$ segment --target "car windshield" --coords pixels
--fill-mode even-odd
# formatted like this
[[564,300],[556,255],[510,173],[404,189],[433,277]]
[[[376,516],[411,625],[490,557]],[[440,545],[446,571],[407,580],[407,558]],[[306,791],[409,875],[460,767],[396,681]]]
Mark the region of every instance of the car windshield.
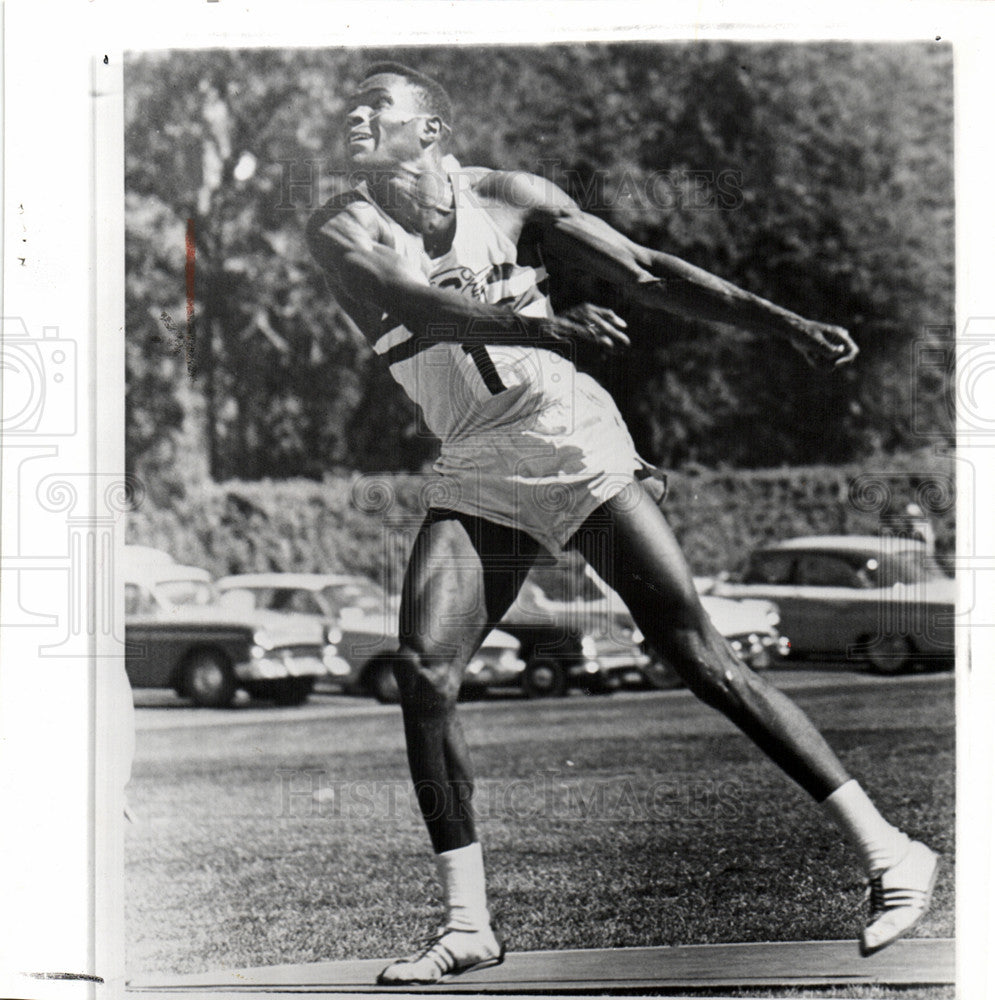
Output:
[[383,614],[389,599],[382,589],[371,581],[348,581],[346,582],[326,585],[322,590],[322,594],[335,610],[340,611],[344,609],[358,609],[367,614]]
[[325,613],[324,609],[316,594],[304,588],[274,588],[270,590],[257,592],[257,607],[263,607],[275,611],[312,615],[321,615]]
[[177,606],[203,606],[212,604],[216,602],[215,592],[211,584],[205,581],[185,579],[181,580],[161,581],[156,584],[155,591],[157,597],[166,604]]
[[926,555],[924,550],[904,550],[876,555],[867,552],[827,553],[799,553],[796,569],[796,583],[803,584],[829,586],[841,586],[862,589],[887,588],[900,584],[916,584],[946,577],[937,563]]
[[816,551],[798,553],[794,574],[795,583],[804,586],[831,587],[841,587],[855,589],[869,589],[880,584],[876,582],[875,575],[878,568],[878,560],[865,558],[859,554],[855,555]]
[[876,554],[864,551],[784,550],[780,551],[760,551],[753,554],[740,580],[745,583],[767,585],[776,584],[789,585],[847,587],[853,589],[887,588],[899,583],[910,584],[947,578],[937,561],[926,556],[924,551],[908,550]]
[[778,552],[760,551],[753,554],[741,578],[743,583],[769,585],[786,584],[790,582],[794,558],[790,552]]

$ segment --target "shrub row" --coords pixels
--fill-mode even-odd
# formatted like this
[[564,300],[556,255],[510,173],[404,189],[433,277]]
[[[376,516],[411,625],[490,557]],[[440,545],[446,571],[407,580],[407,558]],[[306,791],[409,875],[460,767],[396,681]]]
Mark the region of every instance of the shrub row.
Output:
[[[364,573],[395,588],[425,508],[444,497],[440,482],[433,476],[379,474],[374,476],[338,475],[319,482],[311,480],[205,483],[159,504],[139,497],[128,521],[127,541],[166,549],[179,561],[202,566],[217,574],[268,570]],[[953,553],[955,540],[953,460],[950,456],[917,453],[844,468],[819,466],[756,471],[687,470],[671,474],[664,509],[697,575],[737,568],[751,547],[780,538],[825,533],[875,533],[909,503],[917,503],[933,520],[939,555]]]

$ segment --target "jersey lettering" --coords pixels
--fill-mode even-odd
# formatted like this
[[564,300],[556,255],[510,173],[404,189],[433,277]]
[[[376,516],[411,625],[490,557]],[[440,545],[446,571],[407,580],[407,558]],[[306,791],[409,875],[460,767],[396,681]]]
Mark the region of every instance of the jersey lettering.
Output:
[[476,273],[466,266],[457,266],[432,275],[431,284],[437,287],[449,289],[461,294],[480,300],[484,299],[489,274],[495,269],[489,266]]
[[[431,276],[431,282],[434,286],[451,290],[463,295],[479,300],[486,299],[486,289],[490,276],[496,271],[500,271],[500,264],[475,272],[466,266],[459,266],[447,269]],[[479,344],[474,346],[464,345],[463,350],[472,360],[485,386],[492,395],[497,395],[506,388],[485,345]]]

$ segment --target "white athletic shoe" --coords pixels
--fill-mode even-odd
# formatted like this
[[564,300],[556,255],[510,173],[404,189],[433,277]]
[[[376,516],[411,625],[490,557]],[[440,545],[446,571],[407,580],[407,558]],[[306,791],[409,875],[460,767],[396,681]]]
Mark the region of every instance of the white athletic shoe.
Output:
[[870,901],[870,915],[860,938],[860,954],[867,957],[887,946],[910,930],[922,917],[929,905],[937,875],[939,858],[933,851],[918,841],[912,841],[904,858],[890,868],[871,877],[868,887],[868,897]]
[[498,941],[491,927],[478,931],[466,931],[443,928],[437,935],[427,940],[421,950],[408,958],[396,961],[383,970],[378,977],[377,983],[381,985],[401,985],[438,983],[458,974],[473,970],[497,965],[504,961],[505,943]]

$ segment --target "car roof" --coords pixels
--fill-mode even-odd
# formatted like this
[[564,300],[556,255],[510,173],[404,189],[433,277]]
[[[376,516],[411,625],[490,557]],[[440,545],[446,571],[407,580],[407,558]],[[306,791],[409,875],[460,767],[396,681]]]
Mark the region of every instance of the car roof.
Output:
[[824,535],[793,538],[761,547],[764,552],[777,551],[814,550],[832,552],[855,551],[877,553],[884,551],[921,551],[924,544],[922,540],[883,535]]
[[187,580],[195,580],[199,582],[211,582],[211,576],[208,571],[200,567],[186,565],[161,563],[155,565],[126,568],[125,577],[126,582],[142,583],[147,586],[153,586],[159,583]]
[[269,572],[229,575],[216,582],[217,586],[222,589],[270,587],[293,588],[312,590],[319,590],[327,586],[359,583],[377,585],[371,580],[361,575]]

